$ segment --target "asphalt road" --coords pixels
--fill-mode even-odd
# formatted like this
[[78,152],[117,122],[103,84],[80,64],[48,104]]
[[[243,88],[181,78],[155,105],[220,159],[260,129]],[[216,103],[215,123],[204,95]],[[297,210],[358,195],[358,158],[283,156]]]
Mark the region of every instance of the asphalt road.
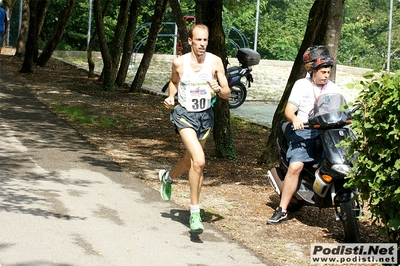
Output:
[[203,234],[193,234],[189,232],[188,223],[189,212],[172,202],[163,202],[158,192],[141,183],[133,174],[124,172],[104,154],[88,143],[73,129],[41,103],[21,84],[2,75],[0,70],[0,250],[0,265],[5,266],[38,265],[185,265],[266,265],[257,255],[206,222]]

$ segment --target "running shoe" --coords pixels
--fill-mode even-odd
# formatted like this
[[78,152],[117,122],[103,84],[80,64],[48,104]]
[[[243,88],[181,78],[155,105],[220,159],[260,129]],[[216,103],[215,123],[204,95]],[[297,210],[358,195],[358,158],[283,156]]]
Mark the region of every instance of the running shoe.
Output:
[[204,230],[204,229],[201,218],[200,213],[201,212],[195,212],[190,215],[190,230],[195,231]]
[[159,178],[161,182],[161,186],[160,193],[164,201],[169,201],[171,197],[172,188],[171,187],[171,183],[166,181],[165,178],[168,171],[164,170],[160,170],[159,173]]

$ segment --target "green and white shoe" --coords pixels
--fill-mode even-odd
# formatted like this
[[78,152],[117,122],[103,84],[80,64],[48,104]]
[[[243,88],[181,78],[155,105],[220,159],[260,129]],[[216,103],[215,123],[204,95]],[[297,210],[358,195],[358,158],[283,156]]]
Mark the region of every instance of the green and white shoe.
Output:
[[201,218],[200,213],[201,212],[195,212],[190,215],[190,230],[195,231],[199,231],[204,230],[204,229]]
[[169,201],[171,197],[172,188],[171,183],[166,181],[165,178],[168,171],[164,170],[160,170],[159,173],[159,178],[161,182],[161,186],[160,193],[164,201]]

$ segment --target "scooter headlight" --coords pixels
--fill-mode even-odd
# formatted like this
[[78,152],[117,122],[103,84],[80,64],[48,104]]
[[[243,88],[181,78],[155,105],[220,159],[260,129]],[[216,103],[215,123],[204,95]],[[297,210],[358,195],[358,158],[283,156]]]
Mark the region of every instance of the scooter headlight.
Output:
[[346,175],[346,174],[350,173],[351,169],[352,168],[348,165],[336,164],[331,167],[331,169],[342,174]]

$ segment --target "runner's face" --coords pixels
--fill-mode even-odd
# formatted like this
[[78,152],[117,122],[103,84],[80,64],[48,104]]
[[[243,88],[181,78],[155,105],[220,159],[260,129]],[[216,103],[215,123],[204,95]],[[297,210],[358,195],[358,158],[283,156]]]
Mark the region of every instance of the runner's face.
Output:
[[192,50],[195,54],[196,56],[200,56],[204,54],[205,54],[208,43],[208,31],[205,29],[200,28],[196,28],[193,32],[193,37],[188,39],[188,41],[192,48]]
[[324,85],[328,82],[330,75],[331,71],[331,67],[323,67],[319,69],[315,71],[314,71],[313,75],[313,79],[314,83],[320,85]]

